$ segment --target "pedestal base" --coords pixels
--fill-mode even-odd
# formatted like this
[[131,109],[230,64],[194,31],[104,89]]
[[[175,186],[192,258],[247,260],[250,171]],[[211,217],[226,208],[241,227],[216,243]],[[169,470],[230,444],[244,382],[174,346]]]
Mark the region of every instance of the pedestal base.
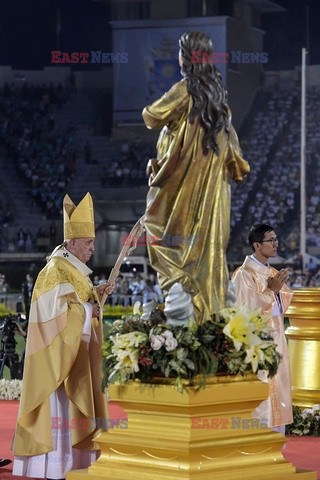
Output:
[[316,472],[305,472],[297,473],[293,465],[284,459],[281,452],[285,437],[268,429],[264,423],[251,418],[251,413],[258,404],[268,396],[268,385],[252,377],[213,377],[206,388],[198,391],[190,387],[181,395],[172,385],[154,385],[148,386],[133,382],[122,386],[112,385],[109,390],[111,398],[122,406],[128,413],[128,429],[112,429],[98,436],[96,441],[101,449],[101,456],[89,469],[69,472],[66,480],[137,480],[268,480],[287,480],[291,479],[316,480]]
[[[212,477],[212,474],[206,477],[200,476],[187,478],[194,478],[201,480],[204,479],[213,480],[217,479],[226,480],[224,479],[243,480],[247,479],[250,480],[263,480],[267,479],[272,480],[317,480],[317,476],[316,472],[311,472],[303,470],[297,470],[295,473],[289,474],[284,473],[275,475],[270,472],[264,472],[261,476],[258,472],[252,476],[239,476],[237,471],[233,471],[233,477],[229,476],[229,471],[221,474],[221,476],[216,476]],[[94,474],[87,469],[75,470],[67,474],[67,480],[71,478],[75,480],[99,480],[103,479],[114,480],[121,478],[126,478],[126,480],[134,480],[140,478],[140,473],[133,471],[129,471],[126,473],[126,477],[119,477],[115,474],[111,476],[105,477],[102,472]],[[185,478],[187,477],[174,477],[168,475],[162,478],[169,480],[179,478]],[[159,477],[149,477],[148,478],[155,479]]]
[[319,367],[320,361],[320,288],[304,288],[295,291],[292,301],[286,313],[290,319],[290,327],[287,328],[286,333],[288,340],[288,346],[291,372],[293,404],[302,408],[311,407],[316,404],[320,404],[320,371]]

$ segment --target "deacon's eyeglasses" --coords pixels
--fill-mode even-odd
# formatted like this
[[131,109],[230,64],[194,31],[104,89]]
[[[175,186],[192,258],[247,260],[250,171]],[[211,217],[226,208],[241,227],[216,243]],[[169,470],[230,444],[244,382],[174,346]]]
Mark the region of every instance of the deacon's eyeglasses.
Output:
[[267,242],[272,244],[273,245],[274,245],[279,242],[279,239],[276,237],[274,237],[267,240],[263,240],[262,242],[259,243],[265,243]]

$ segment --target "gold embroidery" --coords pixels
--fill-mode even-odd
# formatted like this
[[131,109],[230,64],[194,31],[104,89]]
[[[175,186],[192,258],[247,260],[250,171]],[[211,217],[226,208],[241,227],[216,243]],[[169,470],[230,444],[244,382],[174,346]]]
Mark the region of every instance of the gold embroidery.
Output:
[[273,420],[273,426],[277,426],[282,424],[281,421],[281,415],[279,398],[278,393],[278,389],[276,379],[274,376],[273,378],[269,379],[269,392],[271,403],[272,412]]
[[95,236],[94,225],[91,224],[93,223],[85,222],[80,223],[73,222],[72,224],[70,223],[66,223],[65,226],[65,239],[74,238],[94,238]]
[[36,301],[43,294],[51,290],[59,284],[64,283],[68,283],[72,285],[78,296],[81,302],[86,302],[92,298],[92,292],[87,278],[75,267],[66,260],[59,257],[57,257],[50,260],[46,267],[40,272],[33,293],[32,301]]

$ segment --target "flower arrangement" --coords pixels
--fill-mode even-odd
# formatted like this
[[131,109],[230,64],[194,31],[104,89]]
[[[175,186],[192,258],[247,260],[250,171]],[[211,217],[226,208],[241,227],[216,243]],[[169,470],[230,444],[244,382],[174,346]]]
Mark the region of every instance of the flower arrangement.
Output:
[[286,434],[291,435],[304,436],[302,435],[311,436],[320,436],[320,405],[316,404],[311,408],[307,408],[303,409],[294,405],[293,410],[293,423],[286,426]]
[[103,387],[117,381],[123,384],[129,380],[137,379],[150,384],[154,378],[161,376],[174,378],[178,391],[183,392],[183,380],[187,379],[191,385],[195,384],[204,385],[206,377],[219,373],[234,375],[240,373],[255,372],[259,369],[267,370],[270,377],[275,375],[281,358],[272,339],[271,330],[267,325],[269,318],[258,311],[251,312],[245,307],[230,307],[221,311],[219,319],[212,319],[200,325],[190,320],[187,326],[169,326],[162,311],[157,308],[152,312],[148,320],[143,320],[138,313],[126,316],[106,326],[106,340],[102,348],[104,376]]
[[20,399],[21,395],[22,384],[22,380],[13,379],[15,380],[0,379],[0,400],[16,400]]

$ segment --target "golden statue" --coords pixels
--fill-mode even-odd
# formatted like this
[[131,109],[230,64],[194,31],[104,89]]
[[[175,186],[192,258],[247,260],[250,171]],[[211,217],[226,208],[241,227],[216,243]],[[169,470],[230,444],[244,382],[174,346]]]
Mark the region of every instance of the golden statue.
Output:
[[212,39],[200,32],[192,31],[182,35],[179,42],[179,62],[183,78],[158,100],[143,110],[143,117],[147,127],[151,129],[162,128],[157,144],[157,158],[150,159],[147,169],[150,187],[147,198],[145,225],[148,237],[148,251],[151,264],[157,272],[161,288],[167,292],[175,282],[180,282],[187,293],[191,293],[196,321],[201,323],[224,307],[228,281],[228,272],[225,253],[229,237],[230,223],[230,178],[241,182],[250,169],[247,162],[242,158],[237,135],[231,124],[231,112],[227,103],[227,93],[218,70],[212,62],[194,63],[192,51],[202,52],[202,59],[208,60],[213,51]]

